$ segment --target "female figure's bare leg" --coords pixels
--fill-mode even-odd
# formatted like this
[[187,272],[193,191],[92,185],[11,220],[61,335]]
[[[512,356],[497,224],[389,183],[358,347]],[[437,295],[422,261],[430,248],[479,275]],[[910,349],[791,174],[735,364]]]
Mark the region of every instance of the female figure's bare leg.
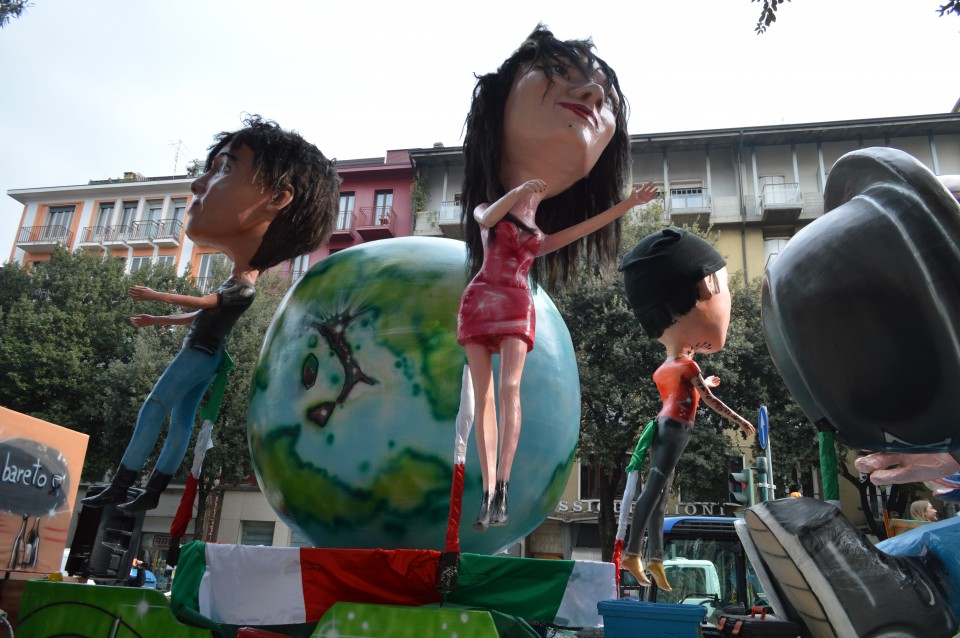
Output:
[[526,342],[516,338],[504,338],[501,343],[499,386],[501,431],[500,436],[499,462],[497,466],[496,482],[491,519],[491,525],[505,525],[507,521],[507,494],[511,470],[517,448],[522,422],[520,386],[523,369],[528,348]]
[[494,480],[496,473],[498,434],[494,395],[491,353],[486,347],[474,344],[466,344],[465,349],[475,393],[475,430],[483,487],[483,498],[477,518],[473,525],[474,529],[481,531],[486,530],[489,524],[491,499],[494,492]]

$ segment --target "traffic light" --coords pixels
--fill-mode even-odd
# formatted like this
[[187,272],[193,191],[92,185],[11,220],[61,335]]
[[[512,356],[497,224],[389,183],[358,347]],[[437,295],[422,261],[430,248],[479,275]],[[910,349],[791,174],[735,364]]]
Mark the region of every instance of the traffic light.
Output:
[[757,480],[756,481],[760,503],[769,500],[768,487],[767,459],[761,456],[756,459]]
[[730,502],[738,504],[742,506],[750,506],[754,505],[754,481],[752,468],[744,467],[743,460],[731,460],[730,466],[730,471],[728,475],[728,489]]

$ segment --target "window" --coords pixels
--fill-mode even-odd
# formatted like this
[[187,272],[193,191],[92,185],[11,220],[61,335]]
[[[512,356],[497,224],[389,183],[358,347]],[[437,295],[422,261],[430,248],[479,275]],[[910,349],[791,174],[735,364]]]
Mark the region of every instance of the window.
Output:
[[123,202],[123,211],[120,224],[121,228],[120,227],[121,232],[129,231],[134,220],[138,206],[138,202],[133,201],[131,202]]
[[74,205],[66,206],[51,206],[48,211],[46,228],[44,230],[44,236],[46,239],[65,240],[69,231],[75,209]]
[[305,254],[299,256],[294,259],[291,265],[291,282],[295,281],[301,277],[305,273],[309,266],[309,254]]
[[173,268],[175,264],[175,255],[160,255],[157,260],[157,264]]
[[788,193],[792,196],[788,189],[783,175],[765,175],[759,177],[759,183],[764,204],[782,204],[788,202]]
[[241,534],[240,545],[254,545],[273,546],[274,521],[241,521]]
[[385,225],[389,224],[392,212],[393,192],[392,190],[375,191],[375,197],[374,224]]
[[95,226],[98,228],[104,228],[110,225],[110,223],[114,209],[114,203],[101,203],[96,218]]
[[671,188],[670,194],[671,202],[671,210],[684,209],[697,209],[704,208],[704,196],[702,187],[683,187],[679,188]]
[[147,211],[145,215],[144,225],[143,236],[153,238],[157,236],[161,219],[163,200],[151,200],[146,202]]
[[148,255],[143,257],[133,257],[131,261],[131,272],[135,272],[141,268],[150,265],[151,259]]
[[200,264],[197,276],[197,287],[204,293],[208,292],[216,287],[220,282],[214,282],[213,272],[218,264],[231,265],[231,262],[222,253],[208,253],[200,255]]
[[785,247],[790,238],[764,238],[764,269],[768,268],[770,264],[774,261],[779,254]]
[[337,219],[336,230],[350,230],[352,215],[354,210],[355,192],[344,192],[340,193],[339,210]]

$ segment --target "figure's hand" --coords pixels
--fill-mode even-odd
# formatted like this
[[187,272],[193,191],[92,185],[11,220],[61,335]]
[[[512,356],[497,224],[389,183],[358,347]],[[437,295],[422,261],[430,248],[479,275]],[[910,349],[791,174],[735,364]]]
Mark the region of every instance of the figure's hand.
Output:
[[147,286],[130,286],[128,293],[131,299],[138,301],[147,301],[157,299],[157,292]]
[[927,481],[940,479],[960,471],[960,464],[948,452],[912,454],[881,452],[858,458],[855,462],[855,466],[861,473],[870,474],[870,480],[874,485],[895,484]]
[[751,435],[755,434],[756,430],[753,424],[746,420],[741,417],[739,424],[740,428],[742,432],[747,435]]
[[533,179],[525,182],[518,187],[517,186],[517,191],[521,193],[536,194],[543,194],[546,190],[546,184],[543,180],[537,179]]
[[157,324],[155,316],[144,314],[140,314],[129,318],[132,325],[138,328],[141,328]]
[[657,187],[651,182],[642,185],[633,187],[631,192],[627,199],[631,204],[631,206],[637,206],[645,204],[651,201],[659,195]]
[[712,375],[704,378],[704,385],[710,388],[718,387],[720,384],[720,379],[717,375]]

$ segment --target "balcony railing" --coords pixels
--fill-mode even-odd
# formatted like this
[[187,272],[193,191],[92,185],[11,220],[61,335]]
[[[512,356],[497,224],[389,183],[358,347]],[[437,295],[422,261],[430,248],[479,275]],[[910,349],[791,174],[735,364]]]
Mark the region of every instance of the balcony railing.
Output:
[[799,184],[793,183],[786,183],[782,184],[767,184],[762,187],[761,204],[763,208],[773,207],[790,208],[798,206],[802,206],[803,201],[799,188]]
[[351,231],[355,223],[355,216],[352,210],[348,211],[344,210],[345,211],[339,211],[336,221],[335,231]]
[[139,221],[132,224],[130,231],[125,238],[129,243],[149,243],[159,234],[160,223],[156,221]]
[[705,210],[709,211],[711,206],[710,197],[709,193],[701,190],[698,192],[691,192],[671,193],[669,200],[668,207],[670,212],[704,211]]
[[156,239],[161,240],[176,240],[178,243],[181,236],[183,228],[183,222],[179,219],[173,218],[169,219],[161,220],[158,224]]
[[115,244],[119,244],[125,242],[127,237],[131,231],[131,225],[120,225],[106,226],[106,232],[103,241],[104,243]]
[[92,226],[82,229],[80,243],[83,244],[101,244],[106,241],[107,241],[111,234],[111,227],[105,226]]
[[396,229],[398,216],[392,206],[376,206],[372,207],[360,207],[357,230],[363,238],[368,240],[397,237]]
[[462,207],[459,201],[447,201],[442,202],[438,213],[438,223],[442,225],[447,224],[455,224],[459,225],[461,222]]
[[26,252],[51,252],[55,246],[60,245],[69,247],[73,239],[73,234],[69,227],[64,225],[49,225],[43,226],[22,227],[17,236],[17,245]]
[[763,186],[761,193],[760,212],[764,225],[791,225],[797,223],[803,208],[803,198],[798,183],[785,183],[783,184],[767,184]]

